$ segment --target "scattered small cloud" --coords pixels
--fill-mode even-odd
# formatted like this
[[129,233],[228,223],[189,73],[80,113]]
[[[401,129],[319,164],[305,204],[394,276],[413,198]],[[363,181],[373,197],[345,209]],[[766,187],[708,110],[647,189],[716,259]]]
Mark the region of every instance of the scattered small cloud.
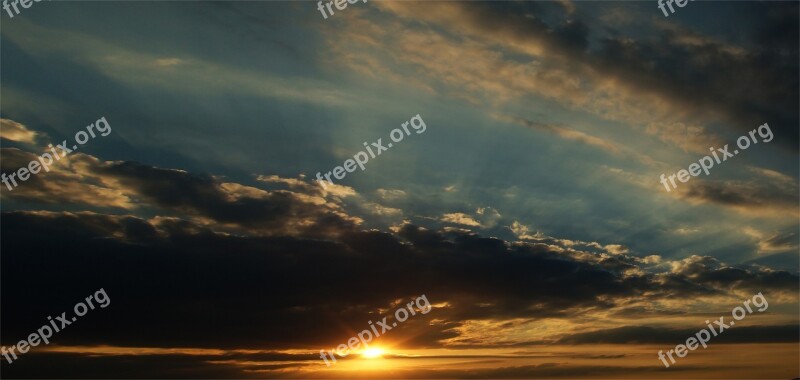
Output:
[[388,201],[392,201],[404,198],[408,195],[404,190],[390,189],[384,189],[380,188],[376,190],[377,195],[383,200]]
[[155,59],[157,60],[155,62],[157,66],[165,67],[169,67],[178,65],[182,63],[182,60],[181,60],[177,58],[163,58],[159,59]]
[[480,227],[482,225],[478,221],[474,219],[469,215],[462,213],[449,213],[444,215],[439,219],[444,222],[459,224],[476,227]]

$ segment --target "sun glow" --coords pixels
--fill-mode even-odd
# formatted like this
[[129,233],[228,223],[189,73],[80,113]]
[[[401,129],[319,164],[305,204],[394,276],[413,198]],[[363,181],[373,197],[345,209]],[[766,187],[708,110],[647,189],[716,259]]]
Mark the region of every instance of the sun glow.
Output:
[[363,358],[372,359],[381,357],[385,352],[382,348],[369,348],[365,350],[361,353]]

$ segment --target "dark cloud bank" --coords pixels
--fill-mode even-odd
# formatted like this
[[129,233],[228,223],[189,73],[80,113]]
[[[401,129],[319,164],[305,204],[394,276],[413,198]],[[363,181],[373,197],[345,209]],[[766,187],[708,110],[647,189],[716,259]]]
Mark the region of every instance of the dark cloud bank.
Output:
[[[639,259],[629,256],[580,258],[544,244],[524,244],[483,237],[467,232],[443,232],[407,224],[395,233],[362,230],[334,207],[311,206],[302,198],[319,194],[288,191],[239,192],[234,196],[216,179],[132,163],[97,164],[91,171],[107,180],[116,180],[165,216],[146,219],[134,216],[81,212],[10,211],[2,214],[3,345],[17,341],[45,323],[47,315],[58,315],[102,286],[111,298],[110,307],[93,311],[56,336],[59,345],[114,345],[118,346],[286,349],[330,346],[351,336],[370,320],[378,320],[378,308],[389,308],[392,301],[426,294],[431,303],[442,305],[426,315],[412,318],[391,333],[412,338],[404,343],[407,347],[437,347],[458,333],[452,329],[469,320],[558,317],[570,318],[578,308],[615,308],[615,300],[639,298],[648,300],[671,299],[718,294],[733,290],[792,292],[798,287],[798,276],[787,272],[726,267],[712,258],[696,258],[665,274],[642,271]],[[562,338],[564,343],[626,342],[631,333],[650,342],[662,342],[662,334],[645,327],[629,327]],[[731,332],[732,342],[784,342],[786,338],[768,339],[788,332],[783,326]],[[35,361],[54,356],[51,366],[66,360],[63,353],[29,356],[10,366],[9,373],[24,375],[25,360]],[[120,362],[97,359],[111,370]],[[285,226],[314,226],[288,231]],[[219,224],[230,232],[214,230]],[[145,355],[136,362],[151,360]],[[430,324],[434,318],[444,322]]]

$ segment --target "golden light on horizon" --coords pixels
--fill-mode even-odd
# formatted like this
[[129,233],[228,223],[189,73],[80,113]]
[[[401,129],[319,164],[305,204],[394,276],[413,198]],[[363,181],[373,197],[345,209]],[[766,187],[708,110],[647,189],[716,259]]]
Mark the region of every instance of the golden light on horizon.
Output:
[[361,353],[362,357],[368,359],[380,358],[385,352],[386,351],[382,349],[377,347],[371,347],[373,348],[368,348]]

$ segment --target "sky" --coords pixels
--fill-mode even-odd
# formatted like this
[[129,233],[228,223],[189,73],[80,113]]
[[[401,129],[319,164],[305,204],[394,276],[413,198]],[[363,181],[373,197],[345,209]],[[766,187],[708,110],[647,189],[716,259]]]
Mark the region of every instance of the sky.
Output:
[[[62,312],[79,315],[74,306],[102,289],[110,302],[77,316],[70,326],[12,361],[0,356],[0,372],[15,378],[800,378],[800,237],[800,128],[800,12],[797,1],[692,1],[665,17],[655,1],[420,1],[368,0],[320,11],[314,1],[45,1],[0,12],[0,171],[18,184],[0,184],[0,345],[12,348]],[[740,306],[767,304],[667,367],[659,356]],[[328,366],[322,356],[384,318],[397,325]],[[340,179],[337,169],[378,141],[385,148]],[[29,178],[18,171],[46,154],[61,156]],[[679,180],[705,159],[708,171]],[[401,321],[395,310],[404,307],[415,314]]]

